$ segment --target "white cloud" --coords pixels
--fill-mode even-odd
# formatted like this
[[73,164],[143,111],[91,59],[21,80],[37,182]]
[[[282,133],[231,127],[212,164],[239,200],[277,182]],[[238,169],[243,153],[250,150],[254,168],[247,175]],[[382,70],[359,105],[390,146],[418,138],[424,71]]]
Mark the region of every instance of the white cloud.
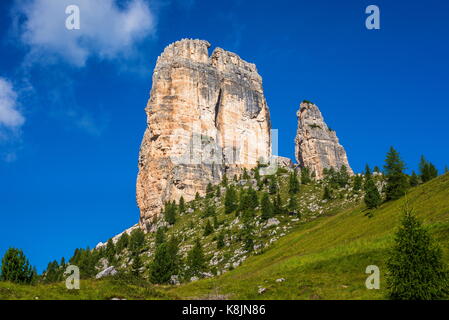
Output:
[[12,84],[6,79],[0,77],[0,138],[7,136],[4,129],[13,131],[17,130],[25,123],[25,119],[18,109],[18,95],[14,90]]
[[[93,56],[102,59],[111,59],[132,54],[137,44],[146,37],[154,35],[156,28],[156,19],[145,0],[129,0],[124,8],[119,7],[115,0],[23,0],[18,2],[14,12],[19,26],[20,40],[31,49],[28,57],[33,62],[37,60],[42,61],[50,61],[56,57],[62,58],[66,61],[76,66],[84,66],[87,60]],[[77,5],[80,10],[80,30],[69,30],[65,27],[68,16],[65,12],[68,5]]]

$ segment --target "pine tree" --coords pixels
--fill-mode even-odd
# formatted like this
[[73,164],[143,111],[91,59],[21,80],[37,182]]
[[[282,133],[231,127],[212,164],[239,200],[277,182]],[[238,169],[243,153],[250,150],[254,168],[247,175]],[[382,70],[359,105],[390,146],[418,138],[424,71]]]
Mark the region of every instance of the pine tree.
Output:
[[48,283],[52,283],[57,282],[62,280],[63,275],[59,266],[56,260],[49,263],[48,262],[47,268],[44,272],[44,282]]
[[203,217],[211,217],[216,215],[216,208],[213,202],[207,202],[205,210],[203,214]]
[[372,172],[368,164],[366,164],[365,167],[364,177],[367,178],[372,176]]
[[308,184],[312,182],[310,171],[310,169],[306,167],[302,167],[304,168],[301,168],[301,183],[304,184]]
[[201,198],[199,192],[196,192],[195,197],[195,201],[201,200],[199,199]]
[[225,246],[224,237],[224,233],[222,232],[218,235],[217,240],[217,249],[221,249]]
[[250,178],[250,177],[246,168],[244,168],[243,171],[242,179],[245,180],[249,180]]
[[213,192],[214,192],[212,184],[209,182],[206,188],[206,197],[209,198],[213,197]]
[[340,188],[345,188],[348,183],[350,178],[349,173],[346,166],[344,165],[342,165],[338,173],[338,180],[337,182]]
[[0,280],[4,281],[8,281],[21,284],[30,284],[35,281],[37,274],[35,274],[34,269],[30,264],[29,261],[21,249],[13,248],[9,248],[4,255],[2,259],[1,272],[0,276]]
[[221,196],[221,190],[220,186],[217,186],[215,196],[216,198],[220,198]]
[[189,278],[194,276],[198,276],[197,277],[201,276],[201,272],[205,271],[206,269],[206,263],[202,247],[199,239],[196,239],[195,244],[191,250],[189,252],[187,256],[187,264],[188,268],[187,275]]
[[273,215],[273,205],[271,201],[270,200],[268,193],[264,192],[261,202],[261,218],[262,220],[266,220],[270,219]]
[[332,193],[331,189],[327,184],[324,188],[323,196],[322,199],[325,200],[331,200],[332,198]]
[[[297,171],[296,170],[292,170],[294,171],[290,174],[289,179],[288,189],[290,194],[295,194],[299,192],[300,190],[300,186],[297,175]],[[304,168],[303,169],[304,171]]]
[[364,201],[368,209],[372,209],[376,208],[381,204],[382,200],[379,192],[374,181],[372,176],[369,176],[368,179],[365,184],[365,192]]
[[[116,255],[116,250],[115,245],[112,239],[110,238],[107,243],[106,248],[106,257],[109,263],[109,264],[114,265],[116,262],[115,253]],[[85,252],[83,251],[82,251],[83,253]]]
[[207,219],[207,221],[205,225],[204,230],[203,236],[205,237],[213,233],[214,229],[213,230],[212,224],[211,224],[209,219]]
[[254,228],[250,221],[246,221],[243,223],[243,227],[241,233],[241,237],[243,241],[244,245],[244,249],[249,252],[253,251],[254,245]]
[[117,242],[116,245],[116,249],[117,253],[121,253],[124,249],[128,247],[130,238],[127,232],[124,232],[120,237]]
[[362,188],[363,181],[363,177],[361,175],[357,174],[358,175],[355,175],[354,179],[353,190],[356,191],[360,191]]
[[282,214],[284,213],[282,200],[279,192],[277,192],[275,199],[274,197],[273,206],[273,213],[276,214]]
[[137,228],[132,231],[130,235],[129,246],[130,251],[134,254],[139,254],[144,245],[145,241],[145,235],[143,231],[139,228]]
[[277,181],[276,176],[272,176],[269,181],[269,193],[272,195],[276,194],[278,191],[278,185]]
[[448,173],[449,172],[449,168],[446,164],[445,169],[445,173]]
[[380,168],[377,166],[375,166],[373,170],[374,172],[379,173],[380,173]]
[[297,213],[297,200],[295,195],[291,195],[289,199],[288,206],[288,208],[291,213]]
[[419,185],[419,178],[417,174],[416,175],[415,171],[412,171],[412,173],[409,179],[409,183],[411,187],[415,187],[415,186]]
[[230,185],[226,190],[224,203],[225,207],[225,213],[228,214],[234,212],[237,208],[237,195],[234,186]]
[[254,177],[256,180],[256,182],[258,190],[262,190],[263,186],[263,182],[261,181],[260,170],[259,172],[259,167],[256,167],[254,170]]
[[179,202],[178,210],[180,214],[186,213],[185,212],[186,210],[185,201],[183,197],[184,196],[181,196]]
[[173,275],[177,275],[179,272],[179,258],[178,254],[179,250],[179,244],[176,238],[172,237],[168,242],[164,242],[160,243],[157,247],[152,261],[149,268],[150,274],[150,282],[160,284],[168,283]]
[[143,264],[139,254],[135,254],[137,255],[134,255],[133,260],[131,267],[131,272],[133,276],[138,277],[141,275],[141,269],[143,266]]
[[390,298],[398,300],[432,300],[446,298],[449,291],[448,272],[447,268],[442,259],[442,250],[434,241],[429,234],[427,230],[422,227],[421,223],[416,217],[406,203],[403,213],[402,223],[400,228],[395,235],[395,244],[390,254],[387,264],[388,271],[387,286]]
[[226,174],[224,174],[222,180],[222,182],[221,182],[224,187],[227,187],[228,185],[228,179]]
[[171,225],[175,224],[176,220],[176,204],[174,204],[170,202],[166,202],[164,208],[164,215],[165,221]]
[[213,227],[214,229],[218,229],[220,224],[216,215],[213,217]]
[[156,232],[155,241],[155,246],[157,247],[161,244],[165,242],[165,231],[163,227],[159,227]]
[[250,186],[247,191],[249,209],[255,210],[259,205],[259,201],[256,190],[253,189],[252,186]]
[[419,163],[420,177],[422,182],[424,183],[433,179],[437,177],[438,175],[438,171],[434,165],[426,160],[424,156],[421,156],[420,165]]
[[405,165],[401,159],[398,152],[392,146],[387,154],[384,167],[385,171],[386,181],[386,201],[395,200],[403,196],[407,190],[409,186],[407,177],[404,173]]

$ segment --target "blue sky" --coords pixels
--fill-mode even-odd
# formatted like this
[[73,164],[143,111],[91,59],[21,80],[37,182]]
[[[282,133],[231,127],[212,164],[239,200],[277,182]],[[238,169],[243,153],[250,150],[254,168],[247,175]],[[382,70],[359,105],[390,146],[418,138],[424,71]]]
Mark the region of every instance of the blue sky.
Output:
[[[40,272],[50,260],[70,257],[76,247],[94,246],[137,222],[139,213],[134,200],[138,150],[146,122],[144,110],[151,86],[151,76],[157,57],[166,45],[182,38],[204,38],[213,45],[238,53],[243,59],[256,64],[264,82],[265,93],[270,109],[273,128],[279,129],[279,154],[293,158],[297,111],[300,101],[306,99],[316,103],[346,149],[351,166],[358,172],[368,163],[381,166],[390,144],[397,148],[410,169],[415,169],[422,153],[442,171],[449,162],[449,131],[447,127],[449,116],[449,42],[449,3],[443,0],[383,1],[266,1],[134,0],[122,1],[64,0],[57,0],[0,1],[0,256],[10,246],[22,248]],[[65,7],[69,4],[80,4],[81,29],[75,32],[65,29]],[[372,3],[380,7],[381,30],[367,30],[365,8]]]

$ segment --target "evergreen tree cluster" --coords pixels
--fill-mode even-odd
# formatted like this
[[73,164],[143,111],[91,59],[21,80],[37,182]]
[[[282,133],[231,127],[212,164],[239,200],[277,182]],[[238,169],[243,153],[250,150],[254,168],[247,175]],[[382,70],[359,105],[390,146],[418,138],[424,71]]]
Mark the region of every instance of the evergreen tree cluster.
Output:
[[9,248],[5,253],[2,259],[2,263],[0,277],[0,281],[9,281],[14,283],[25,284],[32,284],[36,282],[37,278],[37,273],[36,268],[31,266],[28,260],[25,255],[21,249],[13,248]]
[[438,175],[438,171],[434,165],[426,160],[424,156],[421,156],[421,159],[419,165],[420,174],[420,178],[422,182],[423,183],[427,182],[437,177]]

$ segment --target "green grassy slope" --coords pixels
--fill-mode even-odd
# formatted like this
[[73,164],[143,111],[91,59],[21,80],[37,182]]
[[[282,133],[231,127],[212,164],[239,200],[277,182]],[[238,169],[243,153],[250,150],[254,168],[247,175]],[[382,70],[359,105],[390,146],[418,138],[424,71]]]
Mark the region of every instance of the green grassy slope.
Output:
[[[322,215],[310,221],[294,224],[288,234],[282,237],[259,255],[251,256],[240,266],[220,276],[174,286],[153,286],[143,281],[139,283],[130,283],[115,279],[93,280],[82,280],[81,289],[75,292],[66,290],[63,284],[28,286],[14,285],[10,283],[0,283],[0,299],[80,299],[109,299],[113,298],[140,299],[212,299],[217,298],[240,299],[382,299],[386,297],[385,284],[385,263],[388,249],[392,244],[394,233],[399,224],[404,198],[397,201],[384,204],[376,210],[371,211],[372,217],[367,217],[365,208],[361,205],[351,206],[332,215]],[[445,260],[449,263],[449,173],[409,191],[408,198],[416,213],[443,247]],[[377,265],[381,272],[381,290],[366,290],[365,283],[367,276],[364,271],[368,265]],[[259,286],[267,289],[263,294],[258,294]],[[281,278],[286,279],[280,283],[275,280]]]
[[[295,230],[278,241],[262,255],[250,257],[242,266],[219,277],[208,279],[173,287],[167,287],[166,290],[180,298],[213,298],[216,293],[236,299],[385,299],[385,264],[388,248],[392,245],[393,235],[400,222],[401,207],[404,203],[404,198],[394,202],[386,203],[373,212],[371,219],[365,215],[366,211],[362,206],[345,210],[333,216],[322,217],[310,222],[297,226]],[[411,190],[407,196],[416,213],[443,247],[445,258],[449,263],[449,175],[447,174]],[[381,290],[366,290],[365,283],[367,276],[364,271],[368,265],[377,265],[381,272]],[[258,286],[268,289],[262,294],[258,293]],[[284,282],[275,282],[280,278],[285,278]]]

